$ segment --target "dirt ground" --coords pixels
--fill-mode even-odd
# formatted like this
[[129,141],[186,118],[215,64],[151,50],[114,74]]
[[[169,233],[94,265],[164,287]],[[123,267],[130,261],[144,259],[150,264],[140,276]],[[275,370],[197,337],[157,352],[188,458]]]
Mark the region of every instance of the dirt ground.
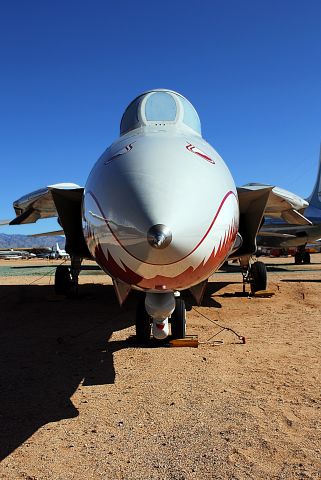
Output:
[[[241,275],[233,265],[211,278],[202,306],[196,307],[190,296],[186,296],[189,334],[199,335],[199,348],[137,347],[127,339],[134,334],[133,320],[139,293],[132,293],[123,308],[119,308],[109,278],[96,272],[85,272],[81,277],[80,297],[73,300],[55,296],[52,287],[55,262],[41,261],[0,261],[0,323],[0,447],[1,451],[0,478],[5,480],[160,479],[172,480],[195,479],[321,479],[321,367],[321,254],[314,254],[310,266],[293,266],[293,258],[263,259],[269,266],[269,288],[276,294],[271,298],[252,298],[242,294]],[[222,330],[220,326],[230,327],[246,339],[245,345],[230,331]],[[36,263],[40,272],[29,274]]]

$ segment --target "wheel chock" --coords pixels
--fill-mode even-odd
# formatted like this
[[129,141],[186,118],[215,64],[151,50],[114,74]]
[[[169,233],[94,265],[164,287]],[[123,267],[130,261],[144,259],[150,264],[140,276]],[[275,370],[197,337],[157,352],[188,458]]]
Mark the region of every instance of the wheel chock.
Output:
[[173,339],[169,336],[168,338],[161,340],[155,340],[152,336],[148,342],[143,344],[138,341],[135,335],[130,335],[126,341],[133,346],[153,348],[166,347],[166,348],[173,347],[188,347],[197,348],[199,344],[198,340],[198,336],[188,335],[184,338],[180,339]]
[[170,339],[168,343],[169,348],[170,347],[189,347],[198,348],[199,343],[198,340],[198,336],[188,335],[185,336],[187,337],[180,339]]
[[275,292],[270,291],[266,290],[261,290],[257,291],[252,295],[253,297],[262,298],[270,298],[275,295]]

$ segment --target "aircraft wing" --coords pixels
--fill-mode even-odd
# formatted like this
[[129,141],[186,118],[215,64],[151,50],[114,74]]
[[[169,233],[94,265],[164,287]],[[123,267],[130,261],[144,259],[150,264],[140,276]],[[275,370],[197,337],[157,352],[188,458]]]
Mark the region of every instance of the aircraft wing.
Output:
[[304,210],[308,207],[309,203],[304,199],[293,193],[276,186],[263,185],[255,183],[251,183],[237,189],[240,191],[259,191],[270,187],[270,194],[265,208],[264,215],[265,217],[280,218],[284,220],[285,222],[296,225],[309,225],[313,224],[303,215]]
[[10,225],[14,225],[30,223],[34,223],[39,219],[43,218],[58,217],[57,207],[53,196],[53,192],[58,191],[65,192],[63,191],[73,192],[77,195],[79,192],[83,193],[83,188],[73,183],[61,183],[59,184],[51,185],[28,194],[15,201],[13,204],[14,209],[16,213],[16,217],[10,223]]
[[91,258],[89,251],[83,236],[82,225],[81,206],[84,189],[78,185],[71,183],[62,183],[51,185],[28,194],[15,201],[13,205],[17,216],[10,222],[10,225],[33,223],[42,218],[58,217],[58,221],[61,226],[66,237],[66,252],[72,255],[87,258]]

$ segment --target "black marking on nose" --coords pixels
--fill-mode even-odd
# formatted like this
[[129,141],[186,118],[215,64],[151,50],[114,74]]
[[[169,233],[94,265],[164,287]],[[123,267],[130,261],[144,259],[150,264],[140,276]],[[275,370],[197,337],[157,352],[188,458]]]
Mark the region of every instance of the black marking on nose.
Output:
[[163,249],[167,247],[170,243],[172,240],[172,234],[170,230],[166,225],[162,224],[156,224],[149,229],[147,233],[147,239],[149,244],[154,248],[159,249]]

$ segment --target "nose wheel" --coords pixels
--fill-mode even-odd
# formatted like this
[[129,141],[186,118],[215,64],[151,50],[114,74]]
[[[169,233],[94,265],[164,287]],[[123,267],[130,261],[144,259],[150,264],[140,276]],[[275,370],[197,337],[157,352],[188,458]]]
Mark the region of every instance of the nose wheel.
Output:
[[[154,323],[159,323],[159,321],[151,317],[146,310],[145,305],[145,301],[141,300],[137,305],[135,321],[136,333],[136,338],[139,343],[147,344],[151,338],[151,326],[153,323],[153,334],[155,339],[162,340],[166,338],[168,334],[167,319],[162,320],[166,323],[164,335],[160,336],[159,334],[155,337],[157,330],[155,332]],[[177,339],[185,338],[186,334],[186,309],[184,300],[180,298],[175,298],[175,308],[171,315],[170,321],[171,323],[171,330],[172,338]]]

